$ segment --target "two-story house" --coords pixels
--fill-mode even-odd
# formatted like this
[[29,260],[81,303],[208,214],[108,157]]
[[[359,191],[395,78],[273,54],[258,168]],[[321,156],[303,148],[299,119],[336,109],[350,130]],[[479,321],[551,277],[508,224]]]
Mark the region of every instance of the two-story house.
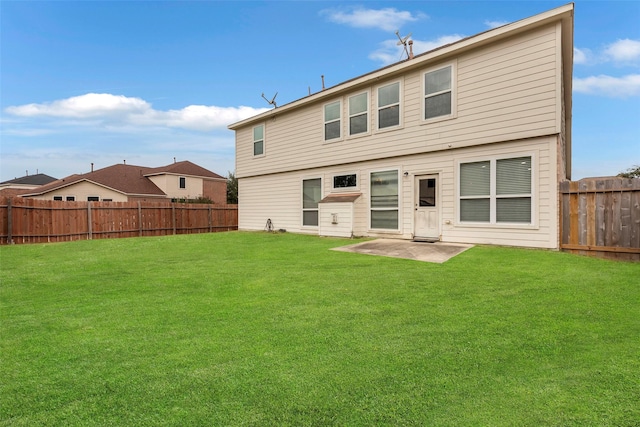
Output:
[[236,134],[236,172],[239,190],[239,230],[263,230],[269,219],[276,229],[327,236],[363,236],[552,248],[558,248],[559,221],[558,182],[570,178],[573,39],[573,3],[472,36],[345,82],[229,126]]
[[196,199],[201,197],[208,198],[217,204],[226,204],[226,192],[227,182],[225,178],[200,166],[188,161],[183,161],[156,168],[124,164],[117,164],[82,174],[72,175],[40,187],[20,196],[46,200],[75,201],[112,201],[116,202],[133,201],[166,201],[174,199]]

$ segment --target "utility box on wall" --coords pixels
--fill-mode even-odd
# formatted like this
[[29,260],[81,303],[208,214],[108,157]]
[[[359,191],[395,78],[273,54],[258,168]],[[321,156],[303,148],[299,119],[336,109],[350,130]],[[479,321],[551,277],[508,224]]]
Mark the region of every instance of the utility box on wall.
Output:
[[359,230],[354,226],[356,214],[361,203],[357,203],[361,195],[360,193],[347,193],[343,194],[330,194],[319,202],[319,236],[346,237],[351,237],[355,235],[359,235]]

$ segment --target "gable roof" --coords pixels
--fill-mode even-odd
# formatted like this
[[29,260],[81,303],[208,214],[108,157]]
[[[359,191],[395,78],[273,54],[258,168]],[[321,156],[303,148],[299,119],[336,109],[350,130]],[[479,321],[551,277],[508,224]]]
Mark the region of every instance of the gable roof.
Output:
[[50,176],[45,174],[37,174],[33,175],[29,175],[2,182],[0,182],[0,185],[13,184],[32,185],[36,185],[38,186],[47,184],[56,180],[56,178]]
[[166,194],[150,180],[149,176],[165,174],[187,175],[212,179],[224,179],[223,177],[188,161],[184,161],[157,168],[123,164],[117,164],[83,174],[76,174],[60,179],[38,188],[34,191],[23,195],[28,196],[39,195],[85,181],[128,195],[166,196]]
[[[472,49],[500,40],[555,22],[562,22],[562,77],[564,84],[564,96],[566,121],[570,123],[572,99],[573,45],[573,19],[574,3],[569,4],[536,15],[495,28],[477,34],[414,56],[413,59],[407,59],[384,67],[346,81],[270,110],[229,125],[228,129],[235,130],[273,117],[277,114],[328,98],[335,97],[355,88],[418,68],[427,66],[448,56],[457,55]],[[567,128],[567,138],[570,142],[570,126]]]

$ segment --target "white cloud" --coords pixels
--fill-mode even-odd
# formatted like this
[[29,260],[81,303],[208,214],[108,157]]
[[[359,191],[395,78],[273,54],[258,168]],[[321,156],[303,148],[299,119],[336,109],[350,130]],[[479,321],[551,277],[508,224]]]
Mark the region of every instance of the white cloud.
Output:
[[574,47],[574,64],[585,64],[589,62],[589,59],[591,55],[591,52],[587,49],[579,49]]
[[[377,50],[369,54],[369,59],[376,61],[384,65],[388,65],[400,61],[404,54],[404,50],[402,46],[397,45],[398,40],[391,39],[382,42]],[[455,34],[438,37],[437,39],[424,41],[422,40],[414,40],[413,48],[414,56],[460,40],[466,36]]]
[[634,62],[640,60],[640,40],[622,39],[615,42],[607,46],[604,53],[607,57],[615,62],[624,63]]
[[210,131],[215,129],[224,128],[229,124],[258,114],[269,109],[242,106],[238,107],[224,107],[197,105],[191,105],[179,110],[162,111],[153,109],[151,104],[139,98],[127,97],[122,95],[102,94],[89,93],[87,94],[46,103],[6,107],[5,112],[14,116],[31,118],[46,117],[69,119],[74,119],[76,124],[89,121],[93,124],[102,122],[112,128],[131,125],[164,127],[203,131]]
[[400,28],[407,22],[414,22],[428,17],[422,13],[413,14],[407,11],[400,11],[394,8],[372,9],[366,9],[361,7],[357,7],[347,11],[343,11],[334,9],[328,9],[321,11],[321,14],[327,16],[330,21],[340,24],[343,24],[358,28],[377,28],[386,31],[395,31]]
[[486,26],[492,29],[495,28],[500,27],[509,23],[508,21],[494,21],[486,20],[484,23]]
[[13,115],[27,117],[45,116],[71,118],[82,118],[107,116],[140,112],[150,109],[150,104],[139,98],[132,98],[119,95],[88,93],[84,95],[69,98],[48,103],[36,104],[35,103],[19,106],[14,106],[6,108],[6,112]]
[[623,98],[640,95],[640,74],[633,74],[622,77],[615,77],[604,75],[592,76],[584,78],[573,78],[573,88],[574,92],[618,98]]

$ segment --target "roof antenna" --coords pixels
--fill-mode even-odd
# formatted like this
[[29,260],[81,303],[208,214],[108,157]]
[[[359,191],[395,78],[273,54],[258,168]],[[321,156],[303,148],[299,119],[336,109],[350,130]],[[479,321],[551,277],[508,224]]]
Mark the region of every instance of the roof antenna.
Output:
[[395,33],[399,40],[397,43],[398,46],[402,45],[404,50],[404,52],[407,56],[407,59],[411,59],[411,55],[409,53],[407,49],[407,42],[410,37],[411,37],[412,33],[410,33],[406,36],[405,37],[401,37],[398,29]]
[[262,93],[262,98],[264,98],[269,104],[274,106],[274,108],[278,108],[277,107],[275,99],[278,93],[277,91],[276,93],[271,100],[268,100],[264,95],[264,93]]

